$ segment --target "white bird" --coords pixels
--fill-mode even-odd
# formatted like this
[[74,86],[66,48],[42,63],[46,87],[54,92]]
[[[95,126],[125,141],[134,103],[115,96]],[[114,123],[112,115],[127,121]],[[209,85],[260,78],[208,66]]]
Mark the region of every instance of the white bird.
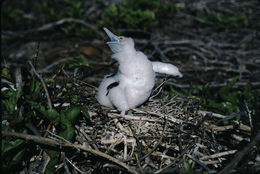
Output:
[[121,36],[116,36],[106,28],[104,28],[105,32],[109,37],[111,41],[107,42],[108,45],[113,53],[112,58],[119,62],[119,68],[116,74],[105,75],[105,76],[98,89],[97,99],[100,104],[106,106],[111,107],[115,107],[121,112],[121,116],[124,116],[126,111],[127,111],[131,108],[135,108],[145,102],[149,97],[151,93],[155,83],[155,73],[165,74],[169,75],[183,77],[176,66],[170,64],[159,62],[151,62],[142,52],[138,51],[134,48],[134,43],[133,39]]

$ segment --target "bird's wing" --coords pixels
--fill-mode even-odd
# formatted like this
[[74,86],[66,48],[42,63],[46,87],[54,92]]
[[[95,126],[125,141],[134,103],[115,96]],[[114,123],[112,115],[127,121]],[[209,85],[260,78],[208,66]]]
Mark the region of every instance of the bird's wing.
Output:
[[170,75],[175,76],[181,77],[184,75],[182,75],[177,67],[171,64],[159,62],[152,62],[153,70],[157,73]]

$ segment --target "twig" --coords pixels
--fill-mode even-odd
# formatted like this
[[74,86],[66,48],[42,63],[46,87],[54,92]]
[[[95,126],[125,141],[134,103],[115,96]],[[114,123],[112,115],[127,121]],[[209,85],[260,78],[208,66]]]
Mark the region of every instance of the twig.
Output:
[[189,154],[186,155],[195,162],[197,163],[209,172],[211,173],[213,173],[209,171],[212,171],[201,161],[193,156],[192,156]]
[[143,170],[139,159],[141,159],[137,156],[139,155],[135,153],[135,157],[136,157],[137,164],[140,170],[140,173],[143,174],[145,172]]
[[[129,125],[128,123],[130,129],[131,129],[133,135],[136,141],[137,146],[138,150],[138,155],[136,156],[137,160],[137,164],[139,161],[139,164],[141,160],[140,160],[142,153],[142,144],[140,142],[139,138],[136,133],[134,129],[132,129],[132,127],[129,121]],[[140,166],[140,171],[142,171],[141,164]]]
[[66,157],[64,152],[61,152],[61,158],[63,162],[63,164],[65,171],[66,174],[71,174],[71,172],[70,172],[66,162]]
[[37,72],[41,73],[45,73],[50,69],[55,66],[60,64],[61,63],[65,62],[73,58],[63,58],[65,59],[61,59],[56,61],[42,69]]
[[[235,129],[236,128],[236,124],[235,126],[233,125],[222,126],[218,126],[211,124],[207,124],[209,123],[205,122],[201,125],[205,125],[205,126],[210,128],[211,129],[215,131],[226,131],[231,129]],[[238,128],[239,129],[244,131],[251,132],[251,128],[248,126],[241,124],[237,126]]]
[[221,118],[226,118],[226,116],[219,114],[206,111],[199,110],[198,113],[204,116],[208,115],[206,114],[211,114],[212,117]]
[[244,115],[246,114],[242,112],[234,112],[232,113],[228,116],[226,116],[226,118],[221,119],[216,122],[217,125],[222,122],[230,120],[237,116]]
[[226,174],[234,168],[235,168],[245,155],[247,155],[250,149],[254,146],[256,146],[260,144],[260,131],[259,131],[255,138],[254,137],[253,141],[248,144],[247,145],[243,150],[238,152],[234,157],[232,161],[223,169],[217,174]]
[[66,159],[76,170],[82,174],[85,172],[82,171],[75,165],[66,157]]
[[33,64],[36,70],[37,68],[37,64],[39,52],[40,44],[40,43],[39,41],[36,48],[36,52],[35,55],[33,59]]
[[159,88],[159,91],[148,99],[150,100],[157,96],[161,91],[162,87],[164,84],[169,78],[168,76],[167,78],[165,78],[163,82],[154,89],[153,92],[158,90]]
[[[224,131],[230,129],[234,129],[234,126],[232,125],[222,126],[218,126],[210,124],[207,123],[207,122],[203,122],[206,123],[202,125],[209,126],[210,126],[210,128],[216,131]],[[213,114],[210,116],[218,118],[225,119],[228,117],[220,114],[219,114],[206,111],[203,111],[199,110],[198,113],[203,115],[204,117],[207,114]],[[238,127],[238,128],[244,131],[251,132],[251,128],[248,126],[241,123],[236,122],[238,121],[232,121],[239,126]]]
[[211,116],[212,118],[213,113],[207,113],[207,114],[203,116],[203,118],[199,120],[197,124],[194,126],[190,132],[191,135],[199,126],[202,126],[200,125],[204,123],[203,122],[210,118]]
[[113,162],[119,165],[127,170],[131,173],[137,174],[138,173],[129,167],[129,166],[115,158],[102,152],[80,145],[64,142],[59,140],[55,140],[48,138],[41,137],[27,134],[11,132],[6,131],[2,131],[2,135],[5,136],[11,136],[21,138],[27,140],[38,141],[46,143],[49,143],[65,147],[69,147],[82,150],[104,158]]
[[[167,82],[164,84],[168,85],[172,85],[172,86],[177,88],[181,88],[184,89],[182,88],[189,89],[190,87],[190,85],[186,84],[178,84],[171,82]],[[217,83],[213,82],[215,83],[209,83],[208,87],[213,88],[217,88],[226,86],[226,83]],[[248,82],[238,82],[234,85],[241,86],[248,86]],[[260,82],[256,81],[257,82],[252,82],[251,84],[253,87],[258,86],[260,85]],[[197,85],[197,88],[199,88],[203,87],[203,85]]]
[[21,66],[20,68],[19,66],[15,68],[15,85],[17,90],[21,92],[22,88],[22,79]]
[[167,125],[167,119],[165,119],[165,123],[163,131],[161,136],[160,137],[159,141],[158,142],[147,154],[143,156],[140,160],[141,161],[148,157],[153,151],[155,151],[156,148],[160,145],[162,140],[164,136],[163,136],[165,132]]
[[[160,118],[164,118],[164,116],[160,113],[158,113],[150,111],[142,111],[139,109],[135,109],[137,108],[133,109],[132,110],[143,113],[147,113],[158,117]],[[184,122],[183,120],[172,117],[166,117],[166,119],[174,123],[181,124]],[[190,123],[192,124],[193,123],[189,122]]]
[[30,122],[26,123],[25,122],[25,126],[32,131],[34,135],[41,136],[41,135],[38,129]]
[[[88,142],[94,142],[84,131],[83,129],[78,127],[77,125],[76,128],[84,137],[85,137]],[[91,143],[95,150],[99,150],[96,144],[92,143]]]
[[176,160],[177,162],[186,152],[187,154],[187,151],[193,147],[196,143],[192,143],[194,144],[189,145],[182,153],[169,164],[163,168],[160,169],[154,172],[154,174],[158,174],[162,172],[166,169],[170,167],[171,167],[171,166],[176,164]]
[[96,91],[99,89],[95,86],[80,80],[78,80],[76,79],[77,82],[82,83],[92,88]]
[[41,172],[41,174],[44,174],[48,164],[49,163],[51,159],[49,155],[45,152],[43,152],[43,156],[44,160],[43,168]]
[[251,112],[248,107],[248,103],[244,100],[244,104],[246,108],[248,114],[250,125],[252,131],[253,128],[252,119]]
[[210,159],[217,158],[228,155],[233,154],[237,152],[237,150],[229,150],[231,151],[227,151],[218,153],[212,155],[206,156],[201,157],[200,160],[206,160]]
[[[137,120],[142,121],[157,122],[162,122],[161,120],[153,119],[151,119],[147,117],[143,116],[139,117],[137,116],[125,115],[124,118],[126,120]],[[114,113],[108,113],[108,117],[113,118],[121,118],[120,114]]]
[[49,94],[48,90],[42,77],[38,74],[31,61],[28,61],[28,62],[31,67],[33,71],[40,80],[44,88],[46,95],[48,103],[48,108],[51,109],[52,109],[52,104]]
[[71,143],[69,141],[62,137],[55,134],[48,130],[46,130],[46,132],[57,138],[61,141],[63,141],[69,143]]
[[[183,139],[182,138],[183,124],[179,124],[178,126],[177,141],[178,141],[177,144],[179,148],[179,150],[181,153],[183,149],[182,148],[183,145],[182,144]],[[193,131],[192,132],[193,134]]]
[[12,35],[12,33],[15,33],[14,36],[20,37],[24,37],[24,35],[35,32],[39,32],[49,30],[55,27],[63,24],[67,22],[72,22],[76,23],[81,24],[89,28],[94,31],[97,35],[103,38],[104,38],[104,35],[102,33],[98,32],[98,28],[96,26],[79,19],[71,18],[65,18],[54,22],[46,24],[38,28],[32,29],[25,31],[20,31],[13,32],[7,31],[3,31],[5,35],[6,34]]

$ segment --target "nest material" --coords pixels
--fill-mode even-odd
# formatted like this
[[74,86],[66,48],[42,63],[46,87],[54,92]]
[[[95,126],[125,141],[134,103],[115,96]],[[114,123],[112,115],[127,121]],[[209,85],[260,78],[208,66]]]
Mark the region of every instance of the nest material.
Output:
[[[158,93],[149,99],[145,104],[138,108],[130,110],[126,115],[125,118],[121,118],[119,113],[115,110],[110,108],[100,107],[97,103],[93,103],[89,110],[91,117],[89,122],[83,122],[77,126],[77,135],[76,139],[79,144],[85,144],[89,147],[106,153],[124,162],[135,170],[142,173],[161,172],[165,170],[179,173],[189,166],[194,171],[207,171],[211,173],[218,171],[226,164],[228,159],[239,150],[236,146],[240,144],[242,141],[249,142],[250,131],[250,127],[240,124],[234,120],[230,120],[230,125],[224,125],[219,124],[225,117],[219,114],[215,114],[199,110],[199,100],[176,95],[168,95],[160,93],[161,97],[156,96]],[[119,170],[113,165],[105,163],[98,167],[110,171]]]

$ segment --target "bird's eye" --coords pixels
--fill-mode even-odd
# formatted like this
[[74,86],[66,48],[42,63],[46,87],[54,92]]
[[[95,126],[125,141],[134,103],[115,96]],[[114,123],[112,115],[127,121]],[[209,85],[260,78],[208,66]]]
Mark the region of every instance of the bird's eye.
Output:
[[119,36],[119,39],[121,40],[125,39],[121,36]]

